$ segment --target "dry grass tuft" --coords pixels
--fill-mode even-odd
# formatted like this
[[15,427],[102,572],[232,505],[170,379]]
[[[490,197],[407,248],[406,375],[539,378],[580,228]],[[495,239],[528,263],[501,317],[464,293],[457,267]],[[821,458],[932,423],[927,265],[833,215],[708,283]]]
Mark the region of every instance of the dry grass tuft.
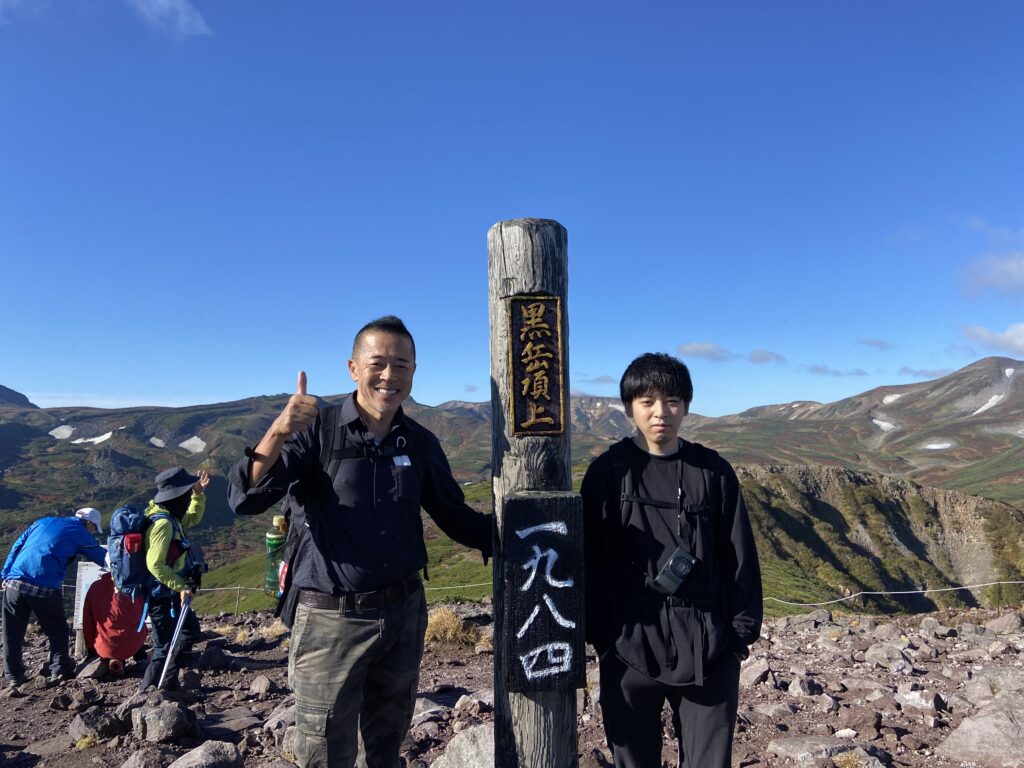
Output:
[[260,636],[267,640],[272,640],[280,637],[286,634],[290,631],[279,618],[275,618],[272,624],[266,627],[260,627],[259,632]]
[[99,737],[93,734],[87,734],[78,739],[75,744],[75,748],[78,750],[84,750],[89,749],[95,746],[99,743]]
[[462,621],[450,607],[442,605],[431,610],[429,614],[425,637],[427,642],[453,646],[474,647],[479,639],[479,633],[476,627],[464,625]]

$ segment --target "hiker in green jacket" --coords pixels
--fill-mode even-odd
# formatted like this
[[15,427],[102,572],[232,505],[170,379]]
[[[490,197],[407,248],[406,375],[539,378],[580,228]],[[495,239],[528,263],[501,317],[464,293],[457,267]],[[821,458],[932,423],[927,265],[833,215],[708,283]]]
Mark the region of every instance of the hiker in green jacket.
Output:
[[[174,467],[158,474],[156,478],[157,492],[144,513],[154,520],[145,533],[146,565],[156,581],[150,597],[149,615],[153,628],[152,638],[153,650],[151,661],[138,688],[141,692],[158,682],[166,661],[165,690],[175,690],[180,687],[177,676],[178,664],[174,657],[168,658],[168,651],[182,605],[198,589],[201,567],[192,552],[184,530],[200,523],[205,511],[205,489],[209,483],[209,474],[203,470],[196,477],[180,467]],[[190,611],[182,628],[182,650],[187,653],[198,638],[200,629],[195,613]]]

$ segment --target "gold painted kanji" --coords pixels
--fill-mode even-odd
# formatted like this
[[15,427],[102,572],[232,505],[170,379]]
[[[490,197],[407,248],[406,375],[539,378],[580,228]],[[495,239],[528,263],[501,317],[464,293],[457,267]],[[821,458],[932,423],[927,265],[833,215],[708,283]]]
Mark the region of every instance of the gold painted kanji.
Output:
[[510,393],[510,418],[514,435],[555,435],[563,433],[563,355],[561,335],[561,302],[558,296],[515,296],[510,299],[510,338],[509,361],[511,377],[519,386]]

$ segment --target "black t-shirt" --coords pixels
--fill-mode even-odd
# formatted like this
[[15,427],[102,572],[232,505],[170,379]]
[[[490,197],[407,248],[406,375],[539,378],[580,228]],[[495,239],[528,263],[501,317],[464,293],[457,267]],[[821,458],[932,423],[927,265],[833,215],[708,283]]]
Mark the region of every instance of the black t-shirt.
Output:
[[[704,665],[753,642],[759,633],[762,616],[760,575],[752,530],[734,471],[717,453],[698,444],[681,441],[678,453],[657,457],[639,448],[632,439],[625,439],[600,456],[589,467],[582,485],[585,525],[587,638],[599,653],[615,652],[623,661],[654,680],[675,686],[702,682]],[[680,544],[699,561],[678,590],[670,595],[655,583],[658,572]],[[632,502],[622,502],[627,467],[632,477]]]

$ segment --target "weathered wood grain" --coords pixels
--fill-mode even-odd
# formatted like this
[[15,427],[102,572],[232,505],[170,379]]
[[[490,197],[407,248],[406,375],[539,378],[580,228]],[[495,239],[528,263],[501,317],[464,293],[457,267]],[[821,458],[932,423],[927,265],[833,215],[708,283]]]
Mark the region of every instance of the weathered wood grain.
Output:
[[571,487],[570,425],[561,436],[512,436],[508,423],[510,389],[508,356],[510,332],[506,298],[518,294],[544,294],[561,296],[561,310],[563,375],[561,379],[563,403],[569,403],[567,283],[567,232],[558,222],[541,219],[517,219],[497,223],[488,231],[490,340],[493,430],[492,443],[494,507],[497,517],[494,574],[495,654],[495,768],[565,768],[578,765],[576,729],[576,696],[570,691],[519,694],[506,692],[502,679],[503,658],[500,639],[505,631],[500,530],[504,496],[519,491],[570,491]]

